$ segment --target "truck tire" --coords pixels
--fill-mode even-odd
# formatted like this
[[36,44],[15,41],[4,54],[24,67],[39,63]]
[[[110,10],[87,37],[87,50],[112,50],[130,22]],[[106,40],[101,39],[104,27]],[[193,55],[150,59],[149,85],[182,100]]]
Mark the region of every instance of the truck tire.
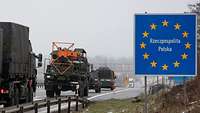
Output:
[[84,97],[84,88],[82,87],[80,87],[78,93],[79,97]]
[[101,93],[101,87],[99,86],[95,88],[95,93]]
[[5,107],[12,106],[16,103],[14,102],[15,100],[14,93],[14,89],[15,89],[11,83],[8,85],[10,85],[9,88],[9,92],[10,90],[9,94],[9,98],[7,98],[7,104],[6,102]]
[[28,89],[28,96],[27,94],[28,98],[28,102],[32,102],[33,100],[33,88],[31,87],[29,88]]
[[84,91],[84,96],[88,96],[89,89],[88,80],[89,79],[85,79],[84,84],[85,84]]
[[88,96],[89,89],[87,84],[84,89],[84,96]]
[[46,96],[52,98],[54,97],[54,91],[50,91],[46,90]]
[[101,87],[99,87],[99,93],[101,93]]
[[99,93],[98,88],[95,88],[95,93]]
[[56,90],[56,92],[55,90],[56,96],[60,96],[61,92],[60,90]]
[[15,88],[14,93],[14,105],[18,105],[19,103],[19,89],[17,88]]
[[114,89],[113,85],[111,88],[111,91],[115,90]]
[[84,97],[84,85],[82,81],[80,81],[79,84],[79,88],[78,93],[79,97]]
[[8,101],[5,106],[6,106],[6,107],[15,105],[15,97],[14,96],[10,96],[12,97],[8,99]]

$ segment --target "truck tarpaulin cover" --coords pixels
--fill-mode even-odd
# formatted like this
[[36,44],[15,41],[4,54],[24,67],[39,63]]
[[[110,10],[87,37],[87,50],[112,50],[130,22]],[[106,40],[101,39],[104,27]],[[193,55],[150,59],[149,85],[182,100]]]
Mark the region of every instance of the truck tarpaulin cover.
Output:
[[29,56],[29,29],[28,27],[13,23],[7,22],[0,22],[0,28],[3,29],[3,56],[2,60],[3,62],[2,73],[7,76],[11,76],[10,77],[17,75],[18,74],[26,75],[24,74],[28,72],[28,66],[25,66],[28,64]]
[[2,50],[3,44],[3,31],[4,30],[0,29],[0,75],[2,72],[2,63],[3,51],[2,52],[3,48]]

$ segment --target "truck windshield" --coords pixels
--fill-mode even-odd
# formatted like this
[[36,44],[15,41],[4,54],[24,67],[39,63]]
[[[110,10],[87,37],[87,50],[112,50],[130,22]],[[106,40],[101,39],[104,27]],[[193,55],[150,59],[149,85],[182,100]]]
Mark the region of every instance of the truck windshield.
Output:
[[113,75],[111,71],[105,71],[103,72],[99,72],[99,75],[100,79],[113,79]]
[[83,73],[87,72],[87,65],[82,61],[73,61],[74,66],[74,70],[75,72],[79,72]]

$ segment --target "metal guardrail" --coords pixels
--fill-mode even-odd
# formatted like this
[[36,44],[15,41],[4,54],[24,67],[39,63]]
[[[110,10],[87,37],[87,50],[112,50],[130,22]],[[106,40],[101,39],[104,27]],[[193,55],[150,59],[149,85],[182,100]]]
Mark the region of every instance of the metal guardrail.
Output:
[[37,83],[37,88],[44,88],[44,83]]
[[75,96],[71,97],[64,97],[66,98],[62,97],[63,98],[59,97],[53,100],[50,99],[50,100],[47,99],[43,101],[33,102],[32,104],[28,105],[19,105],[13,108],[8,109],[4,108],[5,109],[0,109],[0,113],[22,113],[30,111],[34,111],[34,113],[38,113],[38,109],[46,107],[47,109],[47,113],[50,113],[51,111],[50,106],[54,105],[58,105],[58,113],[61,113],[61,106],[63,103],[67,103],[68,105],[67,109],[67,113],[70,113],[71,109],[71,102],[75,102],[75,111],[78,111],[79,109],[79,103],[82,104],[82,108],[84,108],[88,105],[89,101],[85,98],[79,98],[78,96]]

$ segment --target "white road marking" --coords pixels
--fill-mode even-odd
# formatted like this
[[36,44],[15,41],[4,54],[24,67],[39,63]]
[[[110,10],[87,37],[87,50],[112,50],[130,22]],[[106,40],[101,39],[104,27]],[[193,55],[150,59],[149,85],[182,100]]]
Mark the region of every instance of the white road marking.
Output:
[[106,93],[93,96],[88,98],[88,100],[91,100],[95,98],[107,95],[112,94],[123,92],[131,89],[129,88],[127,89],[125,89],[111,92]]

